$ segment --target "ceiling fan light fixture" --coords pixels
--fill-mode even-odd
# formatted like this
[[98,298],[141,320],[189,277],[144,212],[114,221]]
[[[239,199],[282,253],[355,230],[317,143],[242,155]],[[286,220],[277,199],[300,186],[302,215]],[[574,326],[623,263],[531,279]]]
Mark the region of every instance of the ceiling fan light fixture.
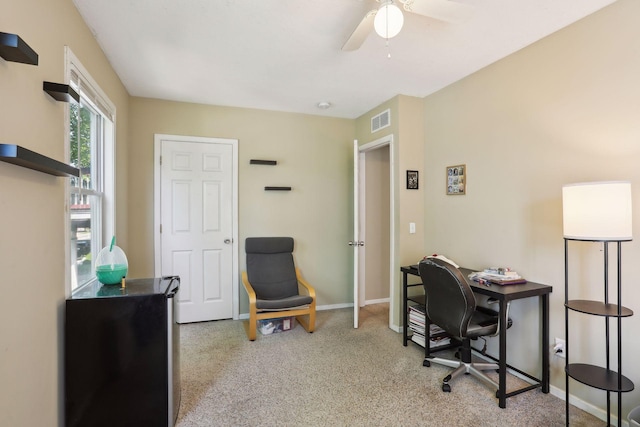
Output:
[[386,39],[393,38],[399,33],[403,26],[404,18],[401,10],[391,1],[390,1],[383,4],[378,10],[374,19],[374,27],[377,34]]

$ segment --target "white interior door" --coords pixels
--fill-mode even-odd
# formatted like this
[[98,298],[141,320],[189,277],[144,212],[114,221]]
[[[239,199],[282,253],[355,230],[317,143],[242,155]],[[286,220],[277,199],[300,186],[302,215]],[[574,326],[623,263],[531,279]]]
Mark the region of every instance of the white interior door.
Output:
[[179,323],[224,319],[233,317],[233,273],[234,243],[233,186],[234,147],[223,140],[201,139],[185,137],[160,139],[160,275],[179,275],[181,279],[176,317]]
[[354,328],[358,328],[359,324],[359,302],[360,298],[359,281],[359,257],[360,247],[364,243],[360,241],[359,208],[360,200],[359,196],[360,164],[360,154],[357,140],[354,140],[354,147],[353,156],[354,160],[353,173],[353,209],[354,213],[353,224],[353,239],[349,243],[353,250],[353,287],[354,291],[353,295],[354,305]]

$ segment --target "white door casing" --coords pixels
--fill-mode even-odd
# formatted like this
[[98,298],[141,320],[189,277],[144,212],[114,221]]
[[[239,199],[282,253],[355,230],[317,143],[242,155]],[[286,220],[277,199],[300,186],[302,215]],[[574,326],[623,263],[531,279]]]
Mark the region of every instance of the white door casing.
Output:
[[156,169],[155,232],[156,236],[155,253],[155,272],[156,276],[179,275],[181,282],[175,319],[180,323],[213,320],[238,317],[237,218],[237,140],[161,135],[156,135],[155,148],[157,160]]
[[360,239],[364,239],[364,234],[361,230],[366,219],[366,213],[363,200],[361,200],[360,194],[364,194],[365,182],[363,170],[365,162],[363,158],[368,151],[374,150],[385,146],[389,147],[390,198],[389,202],[390,214],[390,244],[389,275],[390,279],[389,328],[400,332],[399,326],[394,323],[399,307],[397,307],[396,288],[395,284],[399,275],[399,267],[395,259],[396,255],[395,196],[396,180],[395,175],[396,171],[394,149],[394,138],[391,134],[358,147],[357,139],[354,143],[354,188],[353,192],[354,214],[354,242],[358,242],[358,245],[354,245],[354,328],[358,328],[359,302],[364,300],[364,290],[359,290],[365,286],[363,282],[364,276],[363,260],[366,246]]
[[360,241],[359,218],[360,220],[359,206],[360,202],[359,193],[359,183],[360,179],[359,164],[360,156],[359,152],[358,141],[354,139],[354,147],[353,156],[354,160],[353,171],[353,210],[354,214],[353,221],[353,240],[348,243],[352,246],[353,252],[353,282],[354,294],[353,298],[354,316],[354,329],[359,327],[359,302],[360,296],[359,287],[359,272],[360,268],[359,261],[359,254],[361,245]]

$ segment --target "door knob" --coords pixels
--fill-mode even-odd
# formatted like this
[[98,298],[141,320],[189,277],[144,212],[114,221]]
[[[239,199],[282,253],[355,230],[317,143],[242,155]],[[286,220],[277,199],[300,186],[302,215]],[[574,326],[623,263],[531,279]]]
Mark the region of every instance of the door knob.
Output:
[[226,244],[230,244],[232,243],[232,239],[225,239],[224,242]]

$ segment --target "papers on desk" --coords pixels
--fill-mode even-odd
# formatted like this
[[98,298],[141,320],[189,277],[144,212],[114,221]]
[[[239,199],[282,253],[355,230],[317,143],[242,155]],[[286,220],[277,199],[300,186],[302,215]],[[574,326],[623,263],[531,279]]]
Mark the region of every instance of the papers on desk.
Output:
[[[410,307],[409,308],[409,327],[412,332],[411,340],[424,347],[426,342],[425,337],[426,325],[425,316],[426,310],[424,306],[420,305],[415,305]],[[451,339],[446,334],[444,330],[435,324],[430,324],[430,349],[433,349],[450,344]]]
[[482,284],[496,284],[500,285],[521,284],[528,282],[514,271],[507,268],[489,268],[479,272],[472,273],[468,276],[470,280],[472,280]]

